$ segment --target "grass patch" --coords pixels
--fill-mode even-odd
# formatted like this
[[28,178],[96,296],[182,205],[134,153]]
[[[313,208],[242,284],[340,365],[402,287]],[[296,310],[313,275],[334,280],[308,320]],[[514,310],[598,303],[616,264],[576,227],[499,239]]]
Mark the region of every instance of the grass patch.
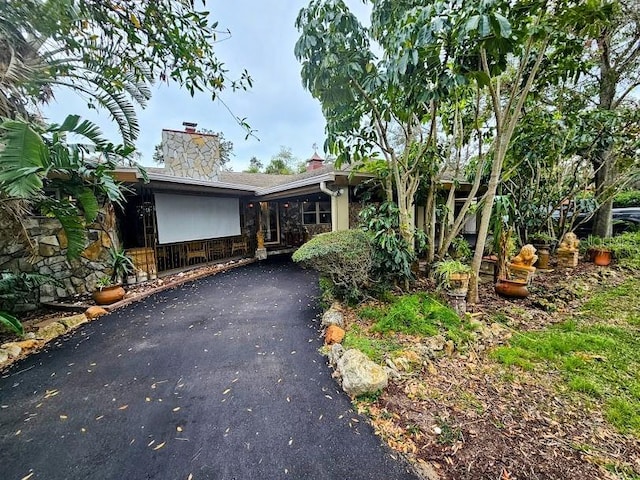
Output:
[[574,319],[541,331],[516,335],[507,346],[499,347],[493,350],[492,357],[504,364],[516,366],[528,370],[540,366],[557,370],[562,373],[566,390],[588,396],[601,408],[606,419],[621,432],[640,436],[640,337],[640,331],[637,327],[638,309],[637,292],[640,287],[640,279],[631,279],[622,285],[596,294],[584,307],[583,311],[587,312],[589,322],[579,323]]
[[459,344],[471,339],[471,325],[466,320],[462,320],[454,311],[434,298],[422,293],[399,296],[391,303],[381,306],[364,306],[359,309],[360,318],[370,320],[373,324],[371,331],[377,333],[384,334],[401,333],[420,336],[431,336],[442,334]]
[[400,350],[401,346],[389,339],[383,338],[373,338],[362,332],[361,328],[357,325],[352,325],[346,333],[342,344],[345,349],[355,348],[361,351],[365,354],[373,361],[377,363],[382,364],[386,355],[388,355],[395,351]]

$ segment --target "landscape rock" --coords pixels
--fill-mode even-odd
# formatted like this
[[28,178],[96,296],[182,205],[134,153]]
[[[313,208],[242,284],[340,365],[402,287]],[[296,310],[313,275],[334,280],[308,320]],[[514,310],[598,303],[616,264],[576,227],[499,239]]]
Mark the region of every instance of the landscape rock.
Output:
[[343,329],[345,325],[344,317],[343,313],[337,310],[332,307],[323,314],[321,324],[323,326],[328,326],[335,325]]
[[337,344],[333,344],[328,352],[328,358],[329,362],[332,366],[336,366],[340,358],[341,358],[345,351],[344,347],[339,343],[335,343]]
[[345,331],[340,327],[336,325],[331,325],[326,329],[325,336],[325,344],[330,345],[337,343],[341,343],[343,340],[345,335]]
[[0,348],[8,353],[9,357],[15,358],[15,357],[19,356],[22,351],[22,348],[18,345],[14,343],[5,343],[7,344],[3,344]]
[[400,371],[409,372],[413,371],[418,370],[422,367],[422,359],[419,354],[412,350],[404,350],[398,352],[394,355],[393,362],[396,369]]
[[36,334],[36,337],[45,341],[48,341],[61,335],[66,332],[66,328],[62,323],[54,322],[50,324],[39,328]]
[[348,349],[339,360],[337,366],[337,370],[340,374],[342,379],[342,386],[344,391],[351,396],[357,396],[369,393],[374,393],[386,387],[388,383],[388,376],[384,369],[379,365],[370,360],[365,354],[358,350],[354,349]]
[[2,349],[0,349],[0,364],[5,362],[8,360],[9,356],[8,352],[6,350]]
[[86,310],[84,315],[89,319],[93,319],[99,317],[108,313],[104,308],[97,306],[91,306]]
[[78,314],[73,316],[61,319],[60,321],[67,329],[71,329],[76,327],[88,321],[88,318],[83,314]]
[[439,334],[432,337],[430,337],[424,340],[425,344],[429,348],[433,351],[440,351],[444,349],[446,341],[445,337]]

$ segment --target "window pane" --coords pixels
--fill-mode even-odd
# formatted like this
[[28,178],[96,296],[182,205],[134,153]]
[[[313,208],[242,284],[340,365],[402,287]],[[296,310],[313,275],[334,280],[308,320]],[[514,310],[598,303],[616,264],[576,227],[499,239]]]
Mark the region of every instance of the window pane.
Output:
[[318,204],[318,208],[320,212],[331,212],[331,202],[327,202],[323,201],[324,202],[317,202]]
[[320,223],[326,224],[331,223],[331,214],[330,212],[328,213],[320,213],[319,218],[320,216]]
[[304,202],[303,205],[303,212],[307,213],[308,212],[314,212],[314,214],[316,210],[316,206],[315,202]]
[[303,223],[306,224],[316,224],[316,213],[314,212],[310,213],[305,213],[303,216]]

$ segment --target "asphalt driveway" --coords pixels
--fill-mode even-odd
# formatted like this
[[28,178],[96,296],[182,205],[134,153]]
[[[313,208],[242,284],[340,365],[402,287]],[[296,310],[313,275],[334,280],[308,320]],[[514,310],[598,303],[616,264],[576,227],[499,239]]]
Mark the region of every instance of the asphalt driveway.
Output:
[[283,261],[270,261],[244,267],[168,290],[82,326],[69,337],[50,344],[47,350],[15,364],[0,377],[0,476],[1,480],[42,479],[296,479],[413,479],[405,464],[393,458],[363,418],[353,412],[349,399],[340,391],[318,350],[319,346],[316,275]]

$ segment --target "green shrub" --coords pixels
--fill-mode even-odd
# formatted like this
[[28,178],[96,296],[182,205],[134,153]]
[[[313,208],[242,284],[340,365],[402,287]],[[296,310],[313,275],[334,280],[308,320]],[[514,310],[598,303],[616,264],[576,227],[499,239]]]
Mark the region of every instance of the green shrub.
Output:
[[332,285],[331,293],[337,298],[349,301],[357,301],[363,297],[370,282],[370,275],[373,263],[373,256],[370,238],[366,233],[360,230],[347,230],[320,234],[316,236],[299,248],[292,257],[294,261],[319,272],[322,277],[331,281]]
[[24,331],[21,322],[12,314],[17,304],[37,291],[39,286],[49,283],[60,285],[57,281],[51,277],[34,273],[15,273],[6,271],[0,273],[0,325],[13,332],[19,335],[23,335]]
[[620,265],[635,269],[640,268],[640,232],[627,232],[623,234],[604,240],[605,246],[609,248]]
[[640,207],[640,190],[634,190],[622,192],[616,195],[613,200],[613,204],[614,208],[635,207]]
[[413,279],[411,266],[415,258],[415,254],[401,234],[399,222],[399,208],[394,202],[384,202],[380,205],[370,204],[363,208],[359,214],[363,229],[371,234],[372,240],[375,277],[383,281],[392,282],[404,281]]

